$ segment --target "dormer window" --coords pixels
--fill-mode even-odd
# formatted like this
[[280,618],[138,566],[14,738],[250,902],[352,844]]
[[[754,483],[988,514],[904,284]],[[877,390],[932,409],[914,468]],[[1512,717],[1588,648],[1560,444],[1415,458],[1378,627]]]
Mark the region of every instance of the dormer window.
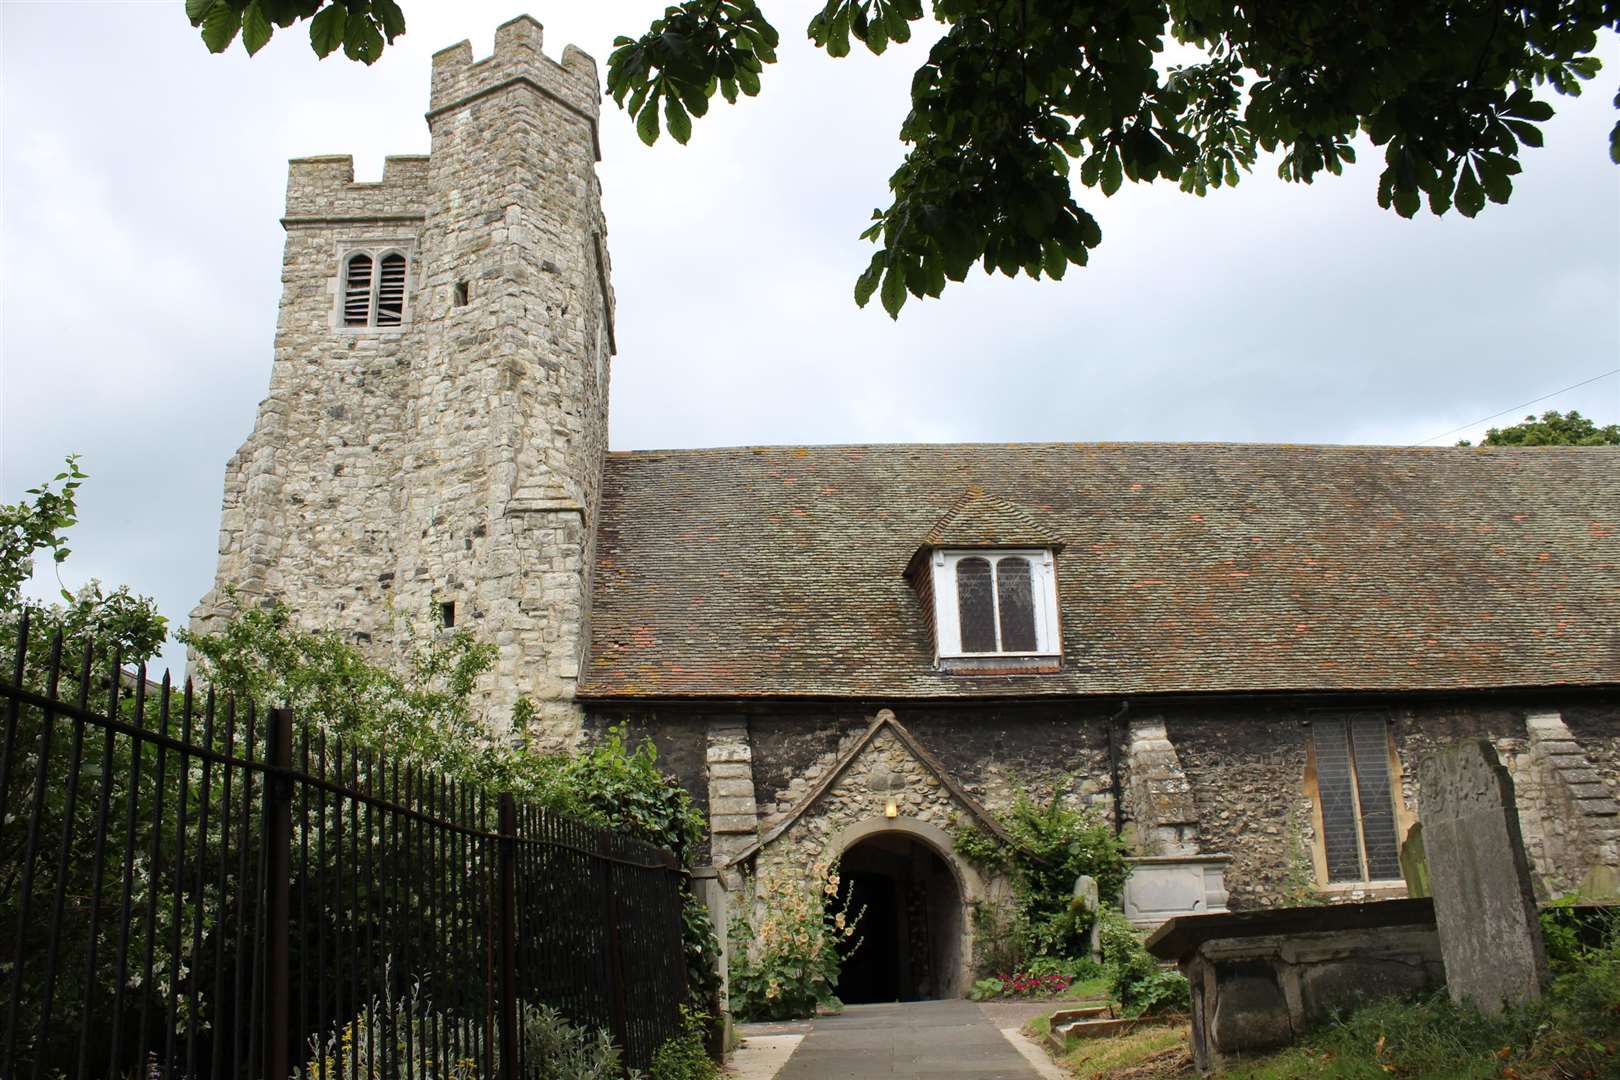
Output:
[[966,675],[1042,674],[1060,670],[1062,650],[1057,601],[1055,555],[1063,549],[1062,541],[1045,530],[1026,510],[974,485],[967,487],[931,529],[914,552],[904,571],[922,603],[921,611],[932,613],[936,663],[941,670]]
[[1060,652],[1054,563],[1051,549],[935,551],[931,558],[938,647],[940,657],[1017,656],[1054,656]]

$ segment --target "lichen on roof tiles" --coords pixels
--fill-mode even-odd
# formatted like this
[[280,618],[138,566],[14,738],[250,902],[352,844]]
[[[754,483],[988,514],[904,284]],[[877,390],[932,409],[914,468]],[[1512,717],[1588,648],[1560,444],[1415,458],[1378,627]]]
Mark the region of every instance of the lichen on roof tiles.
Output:
[[[611,556],[611,571],[595,574],[592,647],[579,688],[585,697],[943,697],[1496,688],[1620,684],[1620,451],[1601,448],[1421,449],[1220,444],[1029,445],[750,448],[610,454],[604,471],[599,550]],[[898,572],[935,530],[956,529],[958,507],[983,541],[996,521],[1069,545],[1056,557],[1065,662],[1055,674],[967,676],[936,671],[926,612]],[[811,500],[782,478],[813,481]]]
[[1061,542],[1035,522],[1026,510],[975,485],[969,485],[922,540],[922,547],[1061,547]]

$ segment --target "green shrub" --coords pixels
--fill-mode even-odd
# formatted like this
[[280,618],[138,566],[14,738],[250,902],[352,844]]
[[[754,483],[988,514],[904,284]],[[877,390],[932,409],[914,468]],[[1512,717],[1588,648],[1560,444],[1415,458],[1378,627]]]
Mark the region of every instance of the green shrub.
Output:
[[683,1029],[680,1034],[664,1042],[655,1053],[649,1072],[650,1080],[717,1080],[720,1074],[717,1067],[706,1051],[704,1040],[704,1034],[709,1017],[705,1014],[682,1006]]
[[996,977],[976,979],[969,993],[970,999],[974,1001],[985,1001],[1001,996],[1003,983],[1001,979]]
[[1059,958],[1055,957],[1041,956],[1031,960],[1023,969],[1029,974],[1038,976],[1053,975],[1062,975],[1072,982],[1095,978],[1104,972],[1103,966],[1088,956]]
[[974,929],[973,950],[973,968],[976,973],[984,975],[1016,970],[1024,966],[1027,958],[1026,938],[1022,913],[1016,901],[994,900],[973,900],[969,908]]
[[[1620,1054],[1620,915],[1604,915],[1605,925],[1599,928],[1597,945],[1578,945],[1569,959],[1559,965],[1557,975],[1548,992],[1547,1002],[1565,1030],[1589,1039],[1614,1044],[1614,1053]],[[1620,1055],[1614,1068],[1620,1073]]]
[[540,1005],[524,1009],[520,1035],[526,1061],[542,1063],[540,1075],[546,1080],[619,1080],[620,1076],[632,1080],[640,1080],[641,1074],[635,1070],[625,1071],[621,1065],[620,1052],[604,1030],[592,1031],[572,1023],[549,1006]]
[[1187,980],[1177,972],[1161,968],[1158,962],[1145,948],[1137,931],[1118,910],[1105,906],[1100,918],[1099,942],[1104,964],[1109,974],[1111,993],[1128,1016],[1141,1016],[1186,1010],[1189,1005],[1190,996]]
[[[1044,956],[1061,958],[1083,956],[1094,917],[1073,901],[1074,882],[1083,874],[1096,879],[1100,897],[1106,900],[1118,897],[1127,873],[1124,846],[1106,822],[1092,810],[1074,807],[1057,794],[1042,802],[1021,787],[1002,825],[1013,842],[1011,847],[973,824],[960,825],[953,831],[953,845],[960,855],[987,871],[1006,874],[1012,884],[1017,906],[1016,926],[1023,953],[1019,962]],[[1020,965],[1003,963],[979,967],[984,974]]]
[[[295,624],[291,611],[278,601],[266,605],[240,606],[219,633],[178,635],[196,653],[201,680],[245,700],[282,702],[323,732],[353,740],[358,747],[383,751],[393,763],[434,771],[491,794],[506,792],[556,813],[669,849],[688,866],[705,831],[705,822],[684,788],[659,768],[656,746],[648,739],[631,747],[626,730],[615,727],[573,754],[539,753],[523,737],[497,738],[470,711],[474,687],[494,661],[494,649],[465,632],[423,634],[403,621],[397,629],[409,660],[398,670],[374,664],[335,631],[306,631]],[[718,990],[718,945],[706,906],[689,892],[684,903],[683,943],[692,1003],[706,1007]],[[532,706],[520,700],[517,714],[532,713]]]
[[[433,1006],[420,985],[414,982],[398,997],[387,989],[382,997],[374,997],[322,1044],[312,1039],[304,1071],[308,1076],[343,1076],[350,1080],[381,1080],[408,1075],[427,1080],[476,1080],[482,1073],[479,1063],[485,1052],[486,1029],[482,1023],[466,1023],[466,1017]],[[625,1076],[619,1050],[605,1031],[576,1026],[548,1005],[521,1003],[518,1034],[526,1061],[543,1063],[543,1080],[620,1080]],[[438,1040],[451,1027],[460,1027],[470,1041],[453,1061],[444,1062],[438,1057],[449,1052]],[[670,1073],[667,1080],[713,1080],[713,1073]],[[503,1054],[498,1040],[487,1048],[498,1067]],[[640,1074],[631,1070],[629,1080],[640,1080]]]

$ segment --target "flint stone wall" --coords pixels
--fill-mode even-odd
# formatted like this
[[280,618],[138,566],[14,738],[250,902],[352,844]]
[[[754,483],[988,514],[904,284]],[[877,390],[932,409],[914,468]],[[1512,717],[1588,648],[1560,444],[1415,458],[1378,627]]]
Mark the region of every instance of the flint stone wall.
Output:
[[[1179,763],[1195,820],[1187,826],[1200,852],[1232,855],[1224,877],[1233,911],[1283,906],[1321,895],[1337,903],[1372,898],[1364,888],[1340,885],[1323,893],[1313,864],[1314,806],[1304,783],[1313,707],[1293,701],[1264,706],[1213,703],[1198,708],[1180,706],[1133,718],[1154,728],[1162,720],[1165,738]],[[1107,821],[1112,810],[1106,710],[1036,703],[1025,705],[899,707],[896,716],[957,782],[994,815],[1007,812],[1018,781],[1045,795],[1061,783],[1065,794],[1095,808]],[[871,712],[849,707],[733,702],[632,708],[593,704],[592,728],[625,721],[655,739],[674,773],[703,806],[710,782],[699,774],[705,722],[716,717],[742,717],[747,723],[754,794],[761,833],[794,808],[870,724]],[[1615,790],[1614,762],[1620,758],[1620,707],[1578,698],[1572,701],[1551,697],[1523,703],[1464,700],[1382,705],[1399,757],[1404,822],[1416,819],[1416,762],[1423,755],[1467,737],[1490,737],[1515,767],[1515,782],[1541,800],[1559,793],[1534,782],[1525,715],[1554,710],[1565,718],[1591,770]],[[1563,881],[1580,879],[1607,848],[1545,842],[1537,803],[1526,806],[1523,831],[1538,873],[1555,892]],[[1132,816],[1133,765],[1130,732],[1123,723],[1118,729],[1128,836],[1137,831]],[[1400,895],[1399,885],[1371,895]],[[1152,738],[1143,741],[1155,753],[1164,750]],[[1145,849],[1138,837],[1138,854],[1162,854]]]
[[[1111,822],[1112,806],[1105,712],[1077,710],[1040,704],[1028,706],[896,709],[897,718],[958,784],[994,814],[1009,809],[1020,782],[1037,795],[1046,795],[1062,785],[1064,795],[1094,809],[1103,820]],[[820,708],[789,704],[772,707],[740,702],[721,705],[669,705],[642,708],[592,704],[587,727],[596,732],[619,722],[652,737],[661,751],[691,762],[699,754],[706,723],[723,718],[741,718],[747,725],[754,789],[763,828],[789,811],[869,728],[875,710]],[[683,769],[670,770],[695,796],[708,783]]]
[[1310,851],[1315,839],[1313,804],[1304,788],[1307,733],[1299,711],[1234,708],[1166,713],[1167,736],[1177,751],[1197,808],[1199,843],[1205,851],[1229,853],[1233,860],[1224,873],[1229,907],[1234,910],[1287,905],[1301,888],[1310,887]]

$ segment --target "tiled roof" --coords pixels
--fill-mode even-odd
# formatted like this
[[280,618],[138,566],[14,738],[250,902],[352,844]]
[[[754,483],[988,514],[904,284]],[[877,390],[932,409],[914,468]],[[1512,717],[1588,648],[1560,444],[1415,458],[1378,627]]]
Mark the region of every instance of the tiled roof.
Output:
[[[744,448],[609,454],[605,470],[592,613],[593,642],[579,690],[586,697],[918,697],[1488,688],[1620,683],[1620,451],[1601,448],[1420,449],[1212,444],[1035,444]],[[936,671],[924,610],[901,574],[915,549],[971,485],[1017,505],[1035,526],[1067,546],[1057,558],[1064,663],[1057,674],[967,676]]]
[[976,485],[969,485],[921,541],[924,547],[1060,547],[1062,542],[1032,520],[1028,512],[995,495],[987,493]]

